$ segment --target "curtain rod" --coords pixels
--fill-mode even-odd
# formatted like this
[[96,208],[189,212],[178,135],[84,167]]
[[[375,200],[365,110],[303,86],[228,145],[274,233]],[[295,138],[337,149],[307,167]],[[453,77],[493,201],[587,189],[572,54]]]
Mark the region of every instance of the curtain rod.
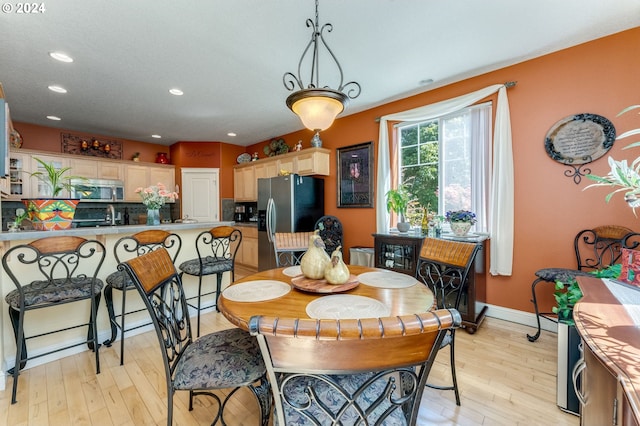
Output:
[[[505,88],[509,89],[517,85],[517,81],[509,81],[504,83]],[[380,121],[380,117],[377,117],[373,120],[377,123],[381,122]]]

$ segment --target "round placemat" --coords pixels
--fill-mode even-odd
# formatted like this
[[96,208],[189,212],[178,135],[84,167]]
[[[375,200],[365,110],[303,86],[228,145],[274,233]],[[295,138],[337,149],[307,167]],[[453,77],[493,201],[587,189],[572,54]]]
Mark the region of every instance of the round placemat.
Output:
[[332,295],[319,298],[309,303],[306,307],[306,313],[310,318],[319,319],[349,319],[388,317],[392,310],[380,301],[368,297],[353,295]]
[[391,271],[374,271],[370,272],[366,272],[358,275],[358,280],[363,284],[374,287],[383,288],[408,288],[418,283],[418,281],[412,276]]
[[295,277],[299,275],[302,275],[301,267],[298,265],[294,266],[292,266],[288,267],[283,270],[283,274],[290,277]]
[[291,291],[291,286],[285,282],[273,280],[256,280],[233,285],[225,289],[222,294],[227,300],[238,302],[254,302],[270,300],[283,296]]

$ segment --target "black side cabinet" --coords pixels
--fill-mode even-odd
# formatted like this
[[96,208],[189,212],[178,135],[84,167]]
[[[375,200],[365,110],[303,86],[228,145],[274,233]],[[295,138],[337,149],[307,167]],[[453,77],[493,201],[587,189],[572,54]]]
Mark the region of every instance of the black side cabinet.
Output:
[[413,276],[415,277],[416,273],[417,263],[425,235],[392,234],[374,234],[375,267],[387,269]]
[[[420,253],[425,235],[393,234],[373,234],[374,238],[375,258],[374,266],[378,268],[388,269],[415,277]],[[478,313],[476,313],[476,294],[475,273],[480,270],[476,267],[470,271],[467,282],[459,309],[463,321],[462,326],[469,333],[474,333],[483,321],[486,313],[486,306]],[[458,239],[459,241],[472,242],[482,245],[476,257],[476,265],[483,265],[484,249],[484,238],[479,236],[478,240]],[[457,239],[454,235],[441,237],[446,238]]]

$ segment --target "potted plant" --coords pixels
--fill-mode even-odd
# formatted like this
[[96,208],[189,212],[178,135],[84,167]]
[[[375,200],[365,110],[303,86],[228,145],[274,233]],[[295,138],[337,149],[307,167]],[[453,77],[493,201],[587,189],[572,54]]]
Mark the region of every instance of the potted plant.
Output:
[[406,222],[406,214],[408,206],[410,202],[410,195],[405,186],[401,185],[396,189],[391,189],[386,194],[386,204],[388,213],[392,211],[398,215],[397,228],[399,232],[407,232],[410,228],[410,223]]
[[75,213],[76,207],[80,200],[67,198],[56,198],[65,190],[71,191],[74,187],[71,181],[75,179],[86,180],[78,176],[67,175],[71,168],[69,167],[57,168],[51,163],[47,163],[37,157],[33,158],[45,169],[34,172],[29,176],[37,178],[39,182],[43,183],[46,189],[45,191],[47,195],[45,197],[26,199],[22,200],[26,207],[29,215],[29,219],[33,222],[34,229],[41,230],[50,230],[67,229],[71,226]]
[[[637,207],[640,207],[640,157],[637,157],[629,166],[626,160],[616,161],[610,155],[607,160],[611,171],[605,176],[601,176],[590,174],[586,176],[595,182],[584,189],[601,186],[605,186],[618,188],[611,192],[604,198],[607,203],[613,195],[619,192],[624,192],[625,199],[634,212]],[[623,139],[631,136],[640,134],[640,128],[626,131],[615,139]],[[640,105],[632,105],[621,111],[617,116],[619,116],[633,110],[640,108]],[[627,149],[640,146],[640,141],[630,144],[622,149]]]
[[445,219],[450,225],[452,230],[456,236],[463,236],[467,234],[473,224],[474,225],[477,221],[476,214],[470,211],[466,210],[456,210],[454,211],[447,211],[446,214]]

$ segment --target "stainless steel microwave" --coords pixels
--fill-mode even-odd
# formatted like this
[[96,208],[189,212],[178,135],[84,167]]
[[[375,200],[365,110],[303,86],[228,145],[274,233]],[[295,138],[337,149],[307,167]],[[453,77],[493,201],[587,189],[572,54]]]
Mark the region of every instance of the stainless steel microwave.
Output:
[[79,179],[70,181],[75,188],[71,191],[71,198],[78,198],[84,201],[95,202],[109,202],[124,201],[124,182],[120,180],[94,179],[82,180]]

